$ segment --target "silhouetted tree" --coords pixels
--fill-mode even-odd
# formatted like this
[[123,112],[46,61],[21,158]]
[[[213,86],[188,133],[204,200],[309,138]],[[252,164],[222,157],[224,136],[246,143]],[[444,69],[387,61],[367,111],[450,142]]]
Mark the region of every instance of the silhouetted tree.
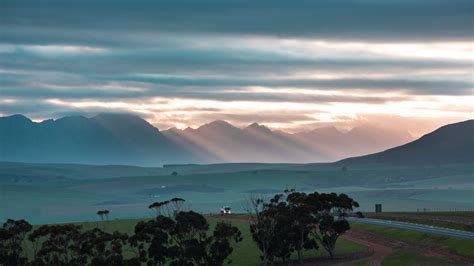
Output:
[[136,259],[140,262],[155,265],[164,265],[169,260],[175,258],[178,254],[176,248],[171,246],[171,238],[169,235],[175,227],[175,222],[171,218],[160,215],[154,220],[138,222],[135,228],[135,234],[129,238],[130,245],[137,250],[136,255]]
[[[224,222],[218,222],[214,230],[212,237],[208,237],[208,239],[204,243],[208,243],[206,250],[206,255],[202,265],[216,266],[223,265],[226,260],[231,254],[234,251],[231,245],[231,241],[236,243],[242,241],[241,231],[236,227]],[[232,261],[228,259],[227,263],[231,263]]]
[[340,235],[350,229],[349,223],[345,219],[348,213],[352,211],[354,207],[358,207],[358,203],[346,195],[333,193],[327,194],[324,193],[320,194],[316,192],[308,194],[291,190],[285,190],[285,194],[277,194],[266,203],[261,199],[254,199],[251,205],[253,209],[250,216],[250,231],[262,254],[262,261],[265,266],[276,257],[280,258],[284,261],[288,260],[292,253],[296,251],[299,261],[302,257],[303,250],[318,249],[317,239],[328,253],[330,257],[334,256],[336,242]]
[[85,243],[80,231],[81,227],[77,225],[69,224],[63,225],[44,225],[33,231],[29,236],[29,240],[35,243],[39,247],[35,251],[33,265],[85,265],[87,261],[87,253],[82,248]]
[[192,211],[178,213],[175,218],[175,226],[171,234],[179,255],[176,259],[171,262],[170,265],[204,265],[215,266],[222,265],[227,257],[231,254],[233,250],[230,244],[231,240],[237,242],[241,241],[241,233],[237,228],[222,222],[217,224],[213,234],[210,236],[206,233],[209,229],[209,225],[204,216]]
[[169,214],[169,205],[168,207],[169,201],[164,201],[162,202],[155,202],[151,204],[150,204],[148,208],[154,210],[156,214],[157,217],[164,214]]
[[100,217],[102,221],[104,220],[105,212],[102,210],[98,210],[96,214]]
[[276,213],[272,213],[268,211],[268,204],[261,198],[253,197],[249,198],[248,209],[247,211],[249,215],[250,229],[251,234],[253,239],[257,244],[261,252],[261,256],[262,262],[264,266],[268,265],[273,259],[273,255],[271,251],[271,246],[274,241],[275,233],[277,225],[277,220]]
[[181,198],[172,198],[170,201],[171,210],[174,217],[175,216],[179,213],[179,212],[183,210],[183,207],[185,200]]
[[136,256],[135,261],[152,265],[217,265],[222,265],[232,252],[231,242],[237,242],[242,240],[240,231],[229,224],[221,222],[217,224],[211,236],[208,232],[209,225],[205,217],[195,212],[190,211],[188,212],[179,212],[174,219],[161,215],[154,220],[138,223],[135,228],[135,234],[129,238],[129,243],[136,251]]
[[127,243],[128,236],[119,232],[107,233],[97,228],[82,232],[81,226],[69,224],[63,225],[44,225],[33,231],[28,238],[34,244],[34,257],[31,264],[36,266],[51,265],[91,265],[95,266],[104,265],[115,265],[119,266],[129,264],[123,258],[122,253],[123,245]]
[[350,225],[345,218],[355,207],[359,207],[358,203],[343,193],[339,194],[333,193],[320,193],[314,192],[307,196],[307,204],[311,210],[311,214],[318,220],[318,231],[313,231],[313,235],[319,240],[321,244],[329,254],[329,256],[333,259],[335,251],[335,244],[340,235],[341,235],[350,229]]
[[11,265],[23,265],[27,264],[27,259],[23,252],[23,242],[27,233],[31,231],[32,227],[27,221],[23,220],[16,220],[8,219],[3,225],[0,229],[0,265],[10,266]]
[[124,259],[122,255],[122,249],[123,245],[127,244],[128,236],[125,234],[120,233],[116,231],[111,234],[103,231],[97,228],[90,230],[85,232],[81,234],[81,254],[88,254],[88,261],[89,265],[93,266],[110,265],[125,265]]
[[175,244],[180,255],[176,260],[172,261],[171,265],[194,265],[192,264],[203,260],[204,254],[203,247],[199,244],[206,238],[206,234],[210,226],[204,216],[192,211],[187,212],[181,212],[176,215],[175,220],[175,225],[171,234],[171,236]]
[[105,210],[103,211],[107,221],[109,220],[109,212],[110,214],[109,210]]
[[288,190],[284,192],[287,194],[286,199],[288,205],[289,211],[289,215],[291,218],[289,225],[292,235],[292,244],[294,249],[297,252],[298,260],[302,259],[303,250],[317,249],[318,247],[316,241],[312,238],[310,238],[310,234],[314,227],[317,222],[316,217],[312,216],[309,207],[306,203],[306,194],[292,190],[288,191]]

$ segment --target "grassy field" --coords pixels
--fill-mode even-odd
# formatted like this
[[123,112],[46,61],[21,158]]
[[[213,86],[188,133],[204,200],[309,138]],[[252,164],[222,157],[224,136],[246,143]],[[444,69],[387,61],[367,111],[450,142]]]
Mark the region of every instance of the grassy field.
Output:
[[442,227],[468,231],[474,232],[474,212],[468,211],[461,212],[394,212],[372,213],[364,213],[365,216],[369,218],[392,220],[414,223],[423,224]]
[[[382,266],[398,266],[402,265],[407,266],[424,266],[422,265],[431,266],[454,266],[463,265],[465,264],[453,263],[443,260],[436,258],[419,255],[412,252],[405,251],[401,251],[387,258],[382,262]],[[363,265],[365,264],[360,264]]]
[[[179,165],[155,168],[146,168],[123,166],[44,165],[4,163],[0,163],[0,220],[9,218],[26,219],[34,224],[79,221],[93,221],[97,219],[95,214],[98,209],[107,209],[111,211],[111,217],[121,219],[145,217],[151,215],[147,207],[150,203],[177,197],[186,199],[189,208],[202,213],[215,213],[224,205],[231,206],[236,212],[244,211],[247,196],[253,195],[270,196],[289,188],[307,192],[345,192],[359,202],[363,212],[372,211],[375,203],[382,203],[384,211],[415,211],[419,209],[441,210],[474,209],[474,184],[473,165],[458,165],[411,167],[385,166],[365,166],[349,167],[347,171],[341,171],[341,166],[334,164],[312,164],[306,165],[284,164],[253,164]],[[179,175],[171,176],[176,171]]]
[[[234,250],[231,256],[232,264],[235,265],[259,265],[260,259],[259,251],[252,239],[247,221],[234,220],[230,222],[239,228],[242,233],[243,241],[233,245]],[[82,225],[84,230],[96,228],[97,227],[108,232],[119,231],[132,235],[135,224],[141,219],[131,219],[127,220],[114,220],[106,222],[92,222],[76,223]],[[337,243],[336,252],[336,256],[342,257],[357,253],[367,252],[366,247],[340,238]],[[304,259],[327,258],[327,254],[322,247],[318,250],[304,253]],[[124,257],[132,257],[134,254],[130,247],[126,246],[124,250]],[[33,248],[30,242],[26,242],[25,248],[27,251],[28,256],[32,256]],[[208,220],[213,227],[219,220],[218,218],[209,218]],[[296,259],[296,255],[292,259]],[[36,229],[39,226],[35,226]]]
[[[380,226],[357,223],[351,223],[351,227],[355,230],[360,231],[365,231],[386,237],[390,239],[402,241],[419,247],[423,247],[443,248],[453,253],[466,257],[474,259],[474,241],[455,238],[432,235],[418,232],[398,229]],[[234,265],[259,265],[259,251],[256,245],[252,240],[247,221],[243,219],[241,220],[236,215],[237,219],[232,219],[231,223],[239,228],[242,233],[243,241],[234,245],[234,251],[231,256]],[[383,265],[458,265],[435,258],[427,257],[404,250],[400,250],[384,260]],[[126,219],[124,220],[114,220],[102,222],[88,222],[76,223],[81,225],[84,230],[95,228],[99,228],[108,232],[117,231],[124,232],[131,235],[137,222],[144,219]],[[368,251],[366,247],[343,239],[338,239],[336,255],[341,258],[357,254],[364,253]],[[309,260],[327,258],[327,254],[321,247],[318,251],[304,252],[304,259]],[[130,247],[126,246],[124,250],[125,257],[132,257],[134,253]],[[208,220],[212,228],[220,218],[210,217]],[[32,254],[32,248],[31,244],[27,242],[26,249],[30,257]],[[367,261],[362,261],[353,265],[366,265]],[[470,214],[462,213],[466,216],[470,217]],[[293,259],[297,259],[294,255]]]
[[397,240],[403,241],[416,246],[437,247],[443,248],[451,252],[465,257],[474,258],[474,241],[464,239],[449,237],[434,235],[413,231],[386,227],[382,226],[357,223],[352,223],[352,228],[356,230],[366,231],[387,237],[387,238]]

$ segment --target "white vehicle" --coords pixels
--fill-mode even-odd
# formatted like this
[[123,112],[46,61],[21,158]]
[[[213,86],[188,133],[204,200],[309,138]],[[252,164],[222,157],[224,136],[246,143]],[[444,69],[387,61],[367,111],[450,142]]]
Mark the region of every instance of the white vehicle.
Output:
[[232,209],[228,206],[223,206],[220,210],[221,215],[227,215],[232,213],[231,210]]

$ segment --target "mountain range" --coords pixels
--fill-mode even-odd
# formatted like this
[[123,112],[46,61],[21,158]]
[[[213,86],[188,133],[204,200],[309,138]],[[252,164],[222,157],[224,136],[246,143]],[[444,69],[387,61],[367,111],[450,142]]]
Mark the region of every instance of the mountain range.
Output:
[[94,117],[72,116],[36,122],[22,115],[15,115],[0,118],[0,161],[52,163],[123,164],[150,166],[155,166],[163,164],[243,162],[285,162],[298,163],[334,161],[348,157],[369,154],[410,142],[414,139],[406,132],[386,129],[367,125],[356,127],[346,133],[334,127],[317,128],[313,130],[291,134],[280,130],[272,130],[265,126],[255,123],[243,128],[236,127],[227,122],[219,120],[201,126],[195,129],[189,128],[182,130],[174,128],[161,131],[140,117],[126,114],[100,114]]

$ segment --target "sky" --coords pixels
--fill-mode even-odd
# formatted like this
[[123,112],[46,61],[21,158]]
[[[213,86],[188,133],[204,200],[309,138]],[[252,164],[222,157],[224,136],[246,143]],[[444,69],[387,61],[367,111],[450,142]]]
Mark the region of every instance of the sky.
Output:
[[105,112],[138,114],[160,129],[194,127],[220,118],[240,127],[256,122],[293,132],[329,125],[345,128],[367,123],[406,130],[416,137],[444,124],[473,118],[474,59],[473,0],[330,0],[325,1],[277,0],[177,0],[161,1],[85,0],[79,1],[3,0],[0,6],[0,116],[22,113],[37,121],[71,115],[90,115]]

